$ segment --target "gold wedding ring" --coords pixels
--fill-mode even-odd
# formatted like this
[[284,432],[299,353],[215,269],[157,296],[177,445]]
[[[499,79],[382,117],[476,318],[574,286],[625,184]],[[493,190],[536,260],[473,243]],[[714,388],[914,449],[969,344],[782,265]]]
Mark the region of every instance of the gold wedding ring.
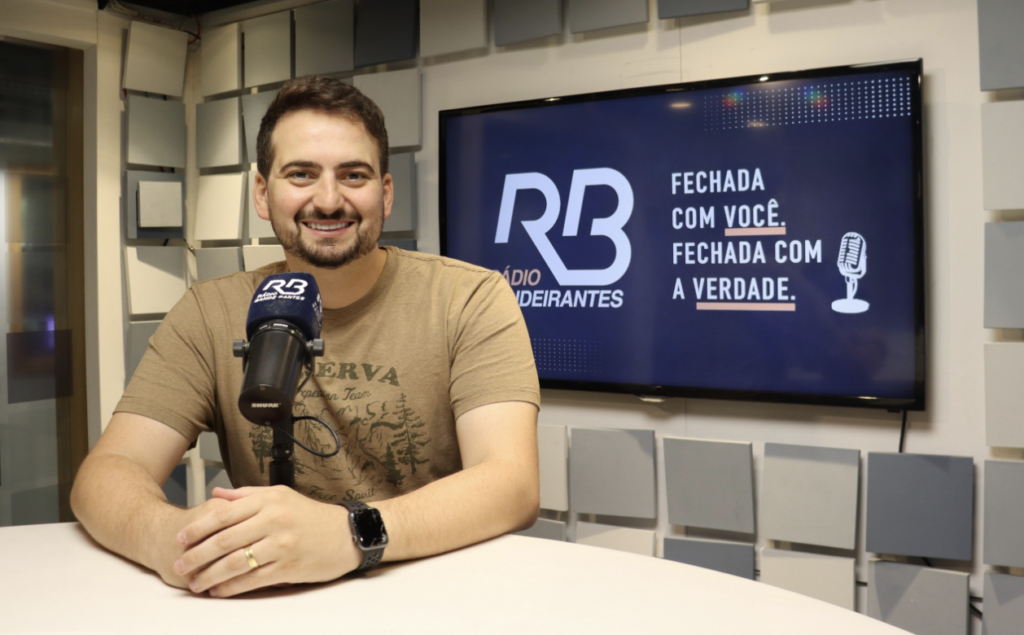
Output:
[[244,548],[244,554],[252,571],[256,569],[260,566],[255,558],[250,545]]

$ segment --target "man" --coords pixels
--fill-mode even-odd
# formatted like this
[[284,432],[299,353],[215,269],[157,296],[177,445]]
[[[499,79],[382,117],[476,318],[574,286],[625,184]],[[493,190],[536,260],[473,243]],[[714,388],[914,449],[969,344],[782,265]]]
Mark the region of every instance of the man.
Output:
[[[162,323],[108,426],[78,474],[71,500],[76,516],[99,543],[158,572],[166,583],[223,598],[270,585],[332,580],[370,562],[353,541],[348,501],[372,502],[390,537],[382,559],[401,560],[441,553],[532,524],[539,508],[536,425],[539,391],[526,328],[510,288],[498,274],[449,259],[376,247],[381,228],[391,209],[393,189],[383,117],[378,108],[355,89],[336,80],[318,77],[295,80],[282,88],[263,120],[258,138],[258,173],[253,195],[260,217],[270,220],[286,252],[286,262],[194,285]],[[243,338],[249,301],[263,277],[284,271],[312,273],[323,297],[325,354],[296,399],[296,413],[319,416],[334,426],[341,440],[341,453],[325,460],[295,449],[296,490],[268,486],[270,430],[244,421],[236,406],[242,378],[241,362],[232,356],[232,340]],[[213,499],[187,511],[168,504],[160,488],[198,433],[214,429],[235,490],[215,489]],[[315,425],[296,424],[296,437],[312,447],[330,451],[334,440]]]

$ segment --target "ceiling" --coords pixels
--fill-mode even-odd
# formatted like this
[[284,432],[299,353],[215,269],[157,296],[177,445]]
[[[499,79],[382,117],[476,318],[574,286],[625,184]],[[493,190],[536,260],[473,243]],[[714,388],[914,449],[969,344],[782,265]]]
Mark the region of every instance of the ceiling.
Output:
[[[138,7],[142,7],[182,16],[202,15],[214,11],[251,3],[253,0],[130,0],[130,4]],[[97,0],[100,9],[105,8],[109,0]]]

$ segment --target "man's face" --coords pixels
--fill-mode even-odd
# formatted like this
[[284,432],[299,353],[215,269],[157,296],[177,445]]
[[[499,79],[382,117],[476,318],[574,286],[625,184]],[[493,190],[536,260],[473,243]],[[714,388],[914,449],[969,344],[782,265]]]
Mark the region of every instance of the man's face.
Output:
[[254,200],[260,217],[271,221],[274,231],[286,252],[316,267],[334,269],[365,256],[375,248],[385,219],[390,215],[393,192],[391,175],[379,175],[379,159],[376,143],[362,124],[342,116],[319,111],[303,110],[286,114],[278,121],[271,138],[274,160],[266,180],[257,174]]

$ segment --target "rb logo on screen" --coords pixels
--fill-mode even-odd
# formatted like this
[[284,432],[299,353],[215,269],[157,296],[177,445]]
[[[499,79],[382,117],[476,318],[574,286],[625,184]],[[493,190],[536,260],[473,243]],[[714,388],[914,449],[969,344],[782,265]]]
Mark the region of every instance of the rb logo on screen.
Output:
[[568,269],[546,235],[557,222],[561,209],[561,198],[555,183],[547,176],[537,172],[506,175],[498,219],[495,243],[508,243],[516,195],[519,190],[536,189],[542,193],[546,201],[545,213],[538,219],[520,221],[560,286],[605,286],[617,282],[627,271],[631,258],[631,245],[623,229],[633,210],[634,196],[628,180],[619,172],[608,167],[574,170],[566,211],[566,216],[562,235],[568,237],[577,236],[585,189],[593,185],[607,185],[617,193],[618,205],[614,213],[608,217],[593,219],[590,236],[604,236],[612,240],[616,253],[613,263],[605,269]]

